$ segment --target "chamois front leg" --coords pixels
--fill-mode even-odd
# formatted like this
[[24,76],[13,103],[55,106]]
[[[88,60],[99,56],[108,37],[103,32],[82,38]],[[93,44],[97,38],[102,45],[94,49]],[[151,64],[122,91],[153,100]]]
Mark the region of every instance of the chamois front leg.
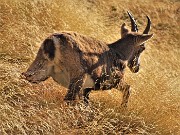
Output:
[[70,83],[69,88],[67,93],[64,99],[65,100],[69,100],[70,101],[75,100],[77,95],[80,96],[79,92],[81,89],[83,82],[83,81],[82,77],[78,77],[73,79],[70,81]]
[[119,89],[122,93],[123,95],[122,99],[123,97],[122,101],[121,106],[126,108],[127,107],[128,101],[130,94],[130,85],[126,84],[124,84],[124,85],[119,87]]

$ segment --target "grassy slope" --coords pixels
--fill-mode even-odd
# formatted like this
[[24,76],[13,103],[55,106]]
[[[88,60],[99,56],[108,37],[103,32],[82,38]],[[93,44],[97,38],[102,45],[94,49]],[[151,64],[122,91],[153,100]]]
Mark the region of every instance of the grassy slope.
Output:
[[[28,0],[25,2],[22,0],[1,0],[0,7],[0,88],[0,134],[96,134],[118,134],[122,133],[157,134],[180,134],[180,120],[178,119],[180,114],[180,62],[178,59],[180,56],[179,37],[180,39],[179,29],[180,23],[180,2],[173,0],[163,0],[159,1],[151,0],[137,0],[127,1],[113,0],[109,1],[93,0],[53,0],[49,2],[48,0]],[[153,39],[148,42],[147,50],[143,53],[141,61],[141,71],[137,74],[132,74],[127,68],[126,80],[132,87],[132,93],[130,99],[128,110],[121,110],[120,105],[121,100],[120,93],[115,90],[104,92],[93,92],[91,95],[92,102],[89,108],[84,108],[81,104],[74,107],[69,107],[64,104],[63,100],[66,90],[54,82],[50,79],[47,81],[38,85],[31,85],[20,78],[20,73],[25,71],[34,58],[42,40],[51,33],[66,30],[76,31],[108,42],[112,42],[119,38],[120,25],[124,22],[130,23],[125,11],[129,10],[135,15],[138,20],[139,29],[142,31],[146,24],[145,15],[149,15],[152,20],[152,31],[154,35]]]

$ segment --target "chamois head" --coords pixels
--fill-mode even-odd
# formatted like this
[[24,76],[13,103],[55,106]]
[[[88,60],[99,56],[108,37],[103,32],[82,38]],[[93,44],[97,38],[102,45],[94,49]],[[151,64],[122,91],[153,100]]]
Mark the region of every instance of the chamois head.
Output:
[[[141,44],[135,48],[134,52],[133,53],[128,61],[128,66],[131,71],[135,73],[139,71],[140,63],[139,58],[140,60],[140,55],[145,49],[145,43],[143,43]],[[146,15],[147,19],[147,25],[142,35],[139,36],[139,37],[143,36],[141,37],[145,36],[144,38],[149,39],[149,37],[152,37],[152,33],[151,35],[148,35],[149,31],[150,31],[150,27],[151,23],[150,18],[147,16]],[[135,20],[131,13],[128,12],[129,17],[131,22],[131,32],[138,33],[138,28]],[[124,33],[122,32],[126,30],[122,30],[121,33],[122,37],[123,36],[125,35],[125,31]],[[122,29],[124,29],[123,27]],[[136,37],[138,38],[138,36]],[[139,38],[141,39],[143,38]]]
[[121,39],[109,45],[109,47],[113,49],[118,55],[121,60],[128,61],[128,67],[129,67],[131,71],[135,73],[139,71],[139,59],[140,55],[143,51],[145,49],[145,45],[144,43],[154,35],[152,34],[148,34],[148,33],[150,29],[150,25],[151,23],[149,18],[147,15],[148,23],[143,33],[139,33],[138,30],[137,26],[134,19],[132,15],[128,12],[129,18],[130,16],[131,24],[131,31],[126,28],[126,23],[122,24],[121,29]]

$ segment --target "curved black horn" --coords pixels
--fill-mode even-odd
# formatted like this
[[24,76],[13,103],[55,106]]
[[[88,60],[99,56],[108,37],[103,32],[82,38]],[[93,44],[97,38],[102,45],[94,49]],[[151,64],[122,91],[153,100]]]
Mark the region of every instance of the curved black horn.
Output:
[[131,23],[131,31],[136,32],[138,32],[138,28],[136,24],[136,22],[134,18],[130,12],[128,11],[126,12],[128,13]]
[[147,16],[146,16],[148,21],[147,24],[147,25],[143,33],[144,34],[148,34],[149,31],[151,26],[151,21],[149,17]]

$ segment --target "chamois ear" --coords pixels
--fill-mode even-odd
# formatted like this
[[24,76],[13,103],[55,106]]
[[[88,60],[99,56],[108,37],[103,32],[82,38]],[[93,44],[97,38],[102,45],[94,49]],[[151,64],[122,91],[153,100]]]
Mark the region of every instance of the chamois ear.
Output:
[[139,41],[140,43],[139,42],[140,45],[150,39],[153,35],[154,34],[143,34],[139,37]]
[[127,35],[129,31],[126,27],[126,24],[124,22],[121,27],[121,36],[122,38]]

